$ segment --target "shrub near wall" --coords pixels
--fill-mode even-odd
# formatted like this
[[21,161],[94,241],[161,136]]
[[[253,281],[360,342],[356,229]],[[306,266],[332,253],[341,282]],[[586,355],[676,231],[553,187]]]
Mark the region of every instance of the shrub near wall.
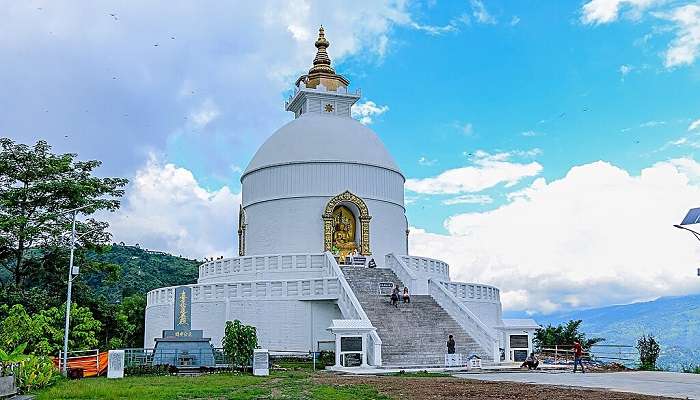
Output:
[[252,326],[244,325],[238,320],[226,321],[225,334],[222,343],[224,353],[232,367],[246,367],[250,366],[253,355],[253,351],[257,346],[257,337],[256,328]]

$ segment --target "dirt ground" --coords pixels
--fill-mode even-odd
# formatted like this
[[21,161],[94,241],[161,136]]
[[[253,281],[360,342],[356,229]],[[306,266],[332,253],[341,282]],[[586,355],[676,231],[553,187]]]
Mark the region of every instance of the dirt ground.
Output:
[[314,378],[318,383],[335,385],[366,384],[376,387],[381,393],[395,399],[420,400],[449,400],[467,398],[508,400],[509,399],[566,400],[579,399],[594,400],[669,399],[671,398],[600,390],[580,389],[543,385],[535,385],[518,383],[478,381],[447,377],[410,378],[406,377],[337,375],[330,374],[318,376]]

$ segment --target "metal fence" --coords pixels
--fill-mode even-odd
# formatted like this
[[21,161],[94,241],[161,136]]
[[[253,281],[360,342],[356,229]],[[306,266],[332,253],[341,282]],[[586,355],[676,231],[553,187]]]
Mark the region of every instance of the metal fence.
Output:
[[[629,367],[636,367],[639,363],[639,353],[635,346],[628,345],[606,344],[596,344],[583,353],[583,358],[590,361],[604,364],[617,363]],[[541,358],[549,359],[554,364],[573,362],[574,358],[574,351],[572,345],[557,345],[540,349]]]
[[[203,360],[210,359],[211,355],[208,351],[190,351],[186,352],[174,350],[158,350],[156,354],[153,348],[130,348],[124,349],[125,355],[125,368],[141,366],[149,366],[167,364],[176,367],[186,367],[190,366],[198,360]],[[329,343],[319,343],[319,351],[302,351],[270,350],[270,364],[292,369],[296,368],[323,369],[325,366],[319,358],[323,352],[328,351]],[[230,368],[234,367],[224,352],[222,348],[213,348],[214,368]],[[167,363],[161,360],[178,360],[174,363],[168,362]]]

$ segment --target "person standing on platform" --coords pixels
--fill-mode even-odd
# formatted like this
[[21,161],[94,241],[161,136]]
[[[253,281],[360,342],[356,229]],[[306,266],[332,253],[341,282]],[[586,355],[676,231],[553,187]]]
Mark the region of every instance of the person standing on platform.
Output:
[[582,374],[583,373],[585,373],[584,367],[582,363],[583,348],[582,347],[579,341],[575,341],[573,349],[574,353],[574,368],[573,372],[575,373],[577,369],[577,365],[580,365]]
[[456,344],[452,334],[448,336],[447,347],[447,353],[450,354],[455,354],[455,348]]

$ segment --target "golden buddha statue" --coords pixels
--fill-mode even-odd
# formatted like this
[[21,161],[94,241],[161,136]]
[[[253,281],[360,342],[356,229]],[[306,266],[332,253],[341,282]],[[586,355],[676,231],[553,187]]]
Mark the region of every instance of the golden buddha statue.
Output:
[[356,227],[355,218],[351,211],[346,206],[338,206],[333,212],[333,232],[332,236],[333,240],[333,248],[337,250],[337,254],[342,261],[347,256],[357,250],[357,245],[355,241],[355,233]]

